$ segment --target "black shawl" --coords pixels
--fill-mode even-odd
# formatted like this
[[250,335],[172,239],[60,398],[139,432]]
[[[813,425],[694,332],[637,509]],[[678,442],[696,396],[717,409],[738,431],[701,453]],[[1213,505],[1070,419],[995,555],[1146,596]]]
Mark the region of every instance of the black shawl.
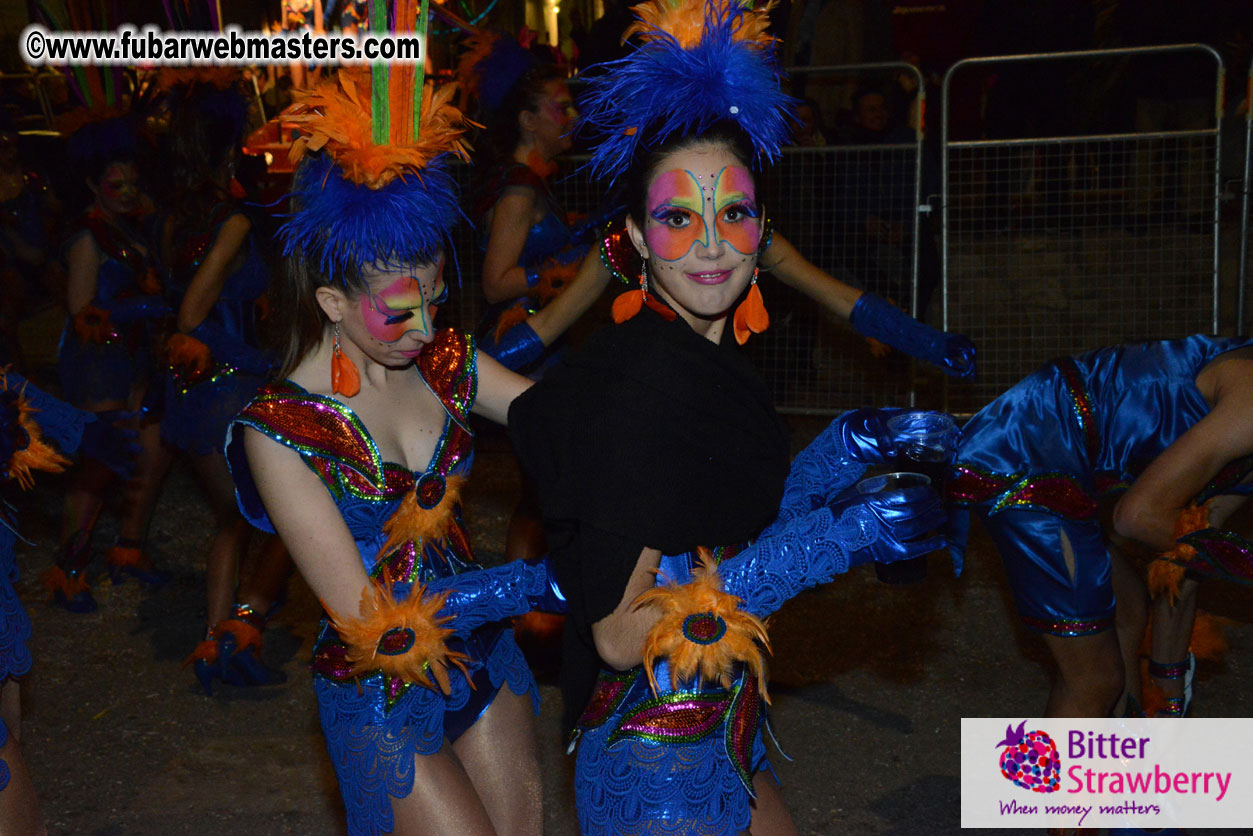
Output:
[[600,661],[595,652],[590,626],[617,608],[642,549],[649,546],[668,554],[750,540],[777,515],[789,462],[788,440],[764,382],[739,351],[727,328],[720,346],[695,333],[681,318],[669,323],[647,308],[628,322],[603,329],[514,401],[509,412],[509,430],[522,468],[536,483],[557,577],[571,605],[565,633],[562,683],[567,728],[573,725],[588,699]]

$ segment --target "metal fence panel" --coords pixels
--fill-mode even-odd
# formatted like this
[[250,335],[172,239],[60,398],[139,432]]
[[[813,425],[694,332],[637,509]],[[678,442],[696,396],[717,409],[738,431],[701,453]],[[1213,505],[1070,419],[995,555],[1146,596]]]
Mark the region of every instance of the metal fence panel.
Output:
[[1120,342],[1218,332],[1218,183],[1222,61],[1209,46],[1189,46],[973,59],[956,63],[945,77],[946,101],[953,76],[977,64],[996,67],[1015,62],[1074,60],[1075,56],[1164,55],[1172,51],[1197,50],[1214,58],[1215,94],[1202,115],[1207,127],[1082,136],[1059,136],[1004,140],[951,140],[948,134],[950,113],[946,106],[942,140],[944,203],[942,207],[945,328],[968,335],[979,348],[979,381],[949,387],[948,408],[958,413],[977,410],[1041,364],[1057,356]]

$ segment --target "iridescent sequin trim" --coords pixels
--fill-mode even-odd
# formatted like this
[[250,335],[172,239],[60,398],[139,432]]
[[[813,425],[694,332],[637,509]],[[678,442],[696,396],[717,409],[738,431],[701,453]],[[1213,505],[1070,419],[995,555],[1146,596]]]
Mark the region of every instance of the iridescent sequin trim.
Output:
[[422,349],[417,362],[420,373],[430,389],[441,401],[455,420],[467,433],[471,432],[468,419],[477,393],[477,349],[473,337],[454,329],[443,329],[438,331],[433,341]]
[[1150,659],[1148,662],[1148,671],[1151,677],[1163,679],[1180,679],[1184,678],[1190,666],[1190,659],[1186,658],[1184,660],[1173,663],[1160,663]]
[[1096,462],[1100,451],[1100,439],[1091,397],[1076,363],[1073,358],[1064,357],[1054,361],[1067,386],[1071,406],[1079,427],[1084,436],[1090,465]]
[[989,516],[1008,510],[1037,510],[1055,514],[1070,519],[1090,519],[1097,515],[1098,503],[1072,474],[1057,472],[1028,475],[1014,474],[998,474],[958,463],[955,468],[957,475],[946,487],[946,499],[955,504],[965,506],[981,505],[990,503]]
[[1114,615],[1109,616],[1097,619],[1077,619],[1062,618],[1049,620],[1022,616],[1021,620],[1028,628],[1038,632],[1064,637],[1076,637],[1096,634],[1114,628]]
[[1204,488],[1194,501],[1198,506],[1216,495],[1235,492],[1234,490],[1253,470],[1253,454],[1236,460],[1223,467],[1210,483]]
[[584,730],[595,728],[601,725],[615,713],[643,670],[638,667],[629,671],[617,674],[601,671],[590,699],[577,724],[579,729]]
[[725,751],[743,785],[750,795],[756,797],[752,785],[752,753],[753,745],[764,711],[757,678],[745,672],[735,691],[724,736]]
[[665,744],[685,744],[697,742],[707,737],[717,729],[731,702],[731,692],[680,692],[667,694],[647,700],[622,717],[605,745],[610,746],[623,739],[631,738]]
[[1183,565],[1191,569],[1244,585],[1253,585],[1253,544],[1232,532],[1211,528],[1189,533],[1177,541],[1190,546],[1197,550],[1197,556]]

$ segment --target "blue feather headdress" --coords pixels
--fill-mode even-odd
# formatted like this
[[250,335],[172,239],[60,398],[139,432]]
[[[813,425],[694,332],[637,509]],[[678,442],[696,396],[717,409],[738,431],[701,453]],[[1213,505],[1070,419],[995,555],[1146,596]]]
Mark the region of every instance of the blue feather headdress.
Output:
[[485,113],[493,114],[499,111],[509,94],[521,78],[539,64],[539,59],[510,35],[485,29],[468,36],[466,43],[467,51],[458,62],[457,79],[467,93],[478,97],[479,102]]
[[[449,157],[469,158],[462,136],[470,123],[450,102],[456,87],[448,84],[437,91],[429,84],[423,90],[416,137],[412,120],[392,120],[381,133],[387,140],[376,143],[375,107],[367,75],[341,69],[338,77],[299,95],[299,105],[287,118],[301,127],[303,135],[292,145],[292,159],[303,160],[295,176],[292,198],[296,210],[278,231],[285,256],[299,251],[333,281],[365,264],[413,265],[430,262],[441,250],[449,251],[451,229],[460,216],[457,185],[445,167]],[[393,77],[392,101],[382,98],[380,112],[397,113],[396,100],[412,95],[408,89],[396,90]]]
[[791,113],[797,102],[782,91],[774,38],[766,33],[768,7],[756,11],[733,0],[651,0],[633,8],[638,20],[623,37],[639,34],[642,42],[628,57],[599,65],[581,102],[581,128],[596,145],[589,164],[595,176],[614,180],[628,168],[641,142],[650,145],[665,141],[669,136],[699,133],[718,122],[734,121],[752,141],[757,157],[773,160],[790,138]]

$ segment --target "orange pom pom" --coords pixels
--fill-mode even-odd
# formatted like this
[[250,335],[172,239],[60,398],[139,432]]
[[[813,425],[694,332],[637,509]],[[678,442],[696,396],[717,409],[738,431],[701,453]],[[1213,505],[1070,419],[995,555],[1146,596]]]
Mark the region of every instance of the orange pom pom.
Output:
[[[0,461],[0,470],[7,470],[11,478],[15,479],[21,488],[28,489],[33,487],[32,471],[61,472],[71,463],[70,459],[62,455],[43,439],[41,428],[31,415],[37,411],[23,393],[19,392],[17,402],[18,424],[25,432],[29,440],[25,447],[14,452],[7,463]],[[0,391],[6,391],[10,388],[5,370],[0,368]]]
[[520,301],[504,311],[499,318],[494,333],[495,340],[498,344],[507,332],[517,325],[525,321],[529,316],[525,301]]
[[379,558],[385,557],[398,547],[411,542],[421,551],[421,546],[424,542],[442,540],[446,534],[453,520],[454,512],[459,502],[460,490],[466,479],[460,476],[449,476],[442,479],[435,477],[423,477],[403,499],[392,515],[383,525],[383,531],[389,538],[379,552]]
[[672,583],[648,590],[636,598],[633,609],[652,605],[663,613],[647,635],[643,656],[643,664],[654,694],[658,689],[653,667],[657,659],[665,657],[670,665],[671,689],[696,676],[730,687],[736,677],[736,665],[742,663],[760,680],[762,697],[769,702],[765,681],[765,663],[761,648],[770,649],[765,624],[756,616],[739,609],[740,599],[725,592],[713,558],[707,549],[702,549],[691,580],[681,585]]
[[470,658],[464,654],[448,650],[444,642],[454,631],[441,625],[451,620],[452,616],[438,616],[447,594],[425,596],[425,587],[415,586],[406,600],[397,601],[390,589],[390,582],[385,578],[382,584],[370,583],[363,589],[359,619],[343,618],[324,606],[334,627],[346,645],[346,659],[351,666],[350,675],[358,676],[378,670],[385,675],[430,688],[438,687],[446,694],[450,693],[449,668],[455,666],[466,672],[465,662]]

